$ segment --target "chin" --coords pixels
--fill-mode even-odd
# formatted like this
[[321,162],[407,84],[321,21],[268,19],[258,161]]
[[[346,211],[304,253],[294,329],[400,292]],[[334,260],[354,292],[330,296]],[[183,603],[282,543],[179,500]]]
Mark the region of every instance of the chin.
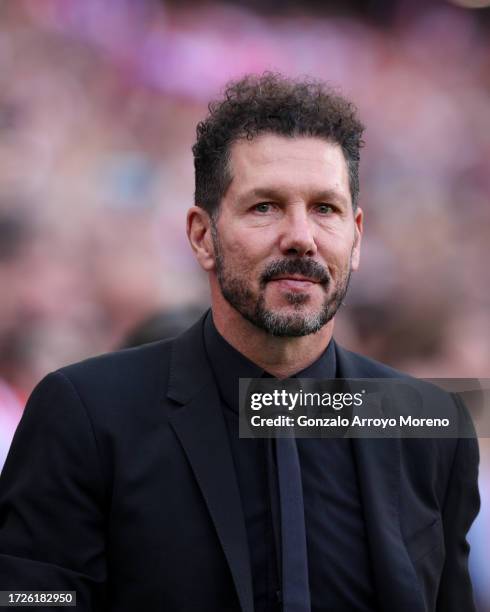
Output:
[[278,315],[290,315],[299,314],[307,316],[318,314],[321,309],[321,305],[320,303],[316,305],[312,303],[312,299],[310,295],[306,293],[301,293],[291,292],[283,295],[279,303],[275,303],[270,305],[266,304],[266,308],[271,312]]

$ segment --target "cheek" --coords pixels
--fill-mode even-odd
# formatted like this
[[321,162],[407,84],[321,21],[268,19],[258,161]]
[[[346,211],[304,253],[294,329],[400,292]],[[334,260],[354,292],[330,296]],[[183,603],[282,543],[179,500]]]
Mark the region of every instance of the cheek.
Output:
[[334,279],[335,279],[342,275],[350,268],[353,243],[353,240],[349,240],[348,238],[338,239],[333,238],[325,244],[321,250],[322,259],[327,265],[330,272]]
[[252,267],[259,266],[265,262],[270,256],[270,249],[267,250],[268,238],[258,231],[250,231],[245,233],[239,232],[228,235],[226,243],[222,243],[226,253],[230,259],[241,265],[247,265]]
[[250,282],[253,278],[255,274],[256,263],[250,253],[250,248],[246,245],[237,241],[228,241],[221,244],[222,253],[225,275],[229,278]]

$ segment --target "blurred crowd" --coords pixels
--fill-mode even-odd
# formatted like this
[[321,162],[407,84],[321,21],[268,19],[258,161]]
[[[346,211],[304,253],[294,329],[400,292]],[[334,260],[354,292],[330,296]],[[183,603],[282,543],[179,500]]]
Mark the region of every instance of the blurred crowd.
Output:
[[187,2],[170,4],[153,0],[13,0],[0,2],[0,466],[28,394],[45,373],[64,364],[125,345],[137,325],[159,314],[186,307],[204,310],[209,302],[205,279],[194,262],[184,231],[186,210],[193,202],[193,169],[191,151],[196,123],[205,115],[207,103],[230,78],[271,69],[295,76],[308,74],[331,82],[356,102],[367,128],[362,164],[361,203],[367,217],[361,272],[355,277],[337,326],[337,337],[344,345],[419,376],[486,378],[490,370],[488,244],[490,236],[490,33],[472,13],[441,3],[391,22],[389,28],[348,16],[295,12],[259,14],[242,5]]

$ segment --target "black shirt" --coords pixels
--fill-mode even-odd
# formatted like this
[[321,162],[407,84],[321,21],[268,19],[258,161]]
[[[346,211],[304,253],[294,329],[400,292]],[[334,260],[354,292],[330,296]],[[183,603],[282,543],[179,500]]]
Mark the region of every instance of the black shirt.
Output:
[[[376,604],[359,489],[350,439],[330,438],[326,439],[297,439],[298,452],[301,466],[308,556],[308,565],[312,612],[372,612],[376,610]],[[260,378],[265,372],[232,347],[216,330],[211,314],[207,315],[204,330],[205,346],[221,397],[244,512],[251,562],[255,612],[269,612],[280,609],[280,561],[279,506],[272,439],[238,439],[238,392],[239,378]],[[312,364],[295,376],[306,378],[336,378],[335,346],[330,342],[323,354]]]

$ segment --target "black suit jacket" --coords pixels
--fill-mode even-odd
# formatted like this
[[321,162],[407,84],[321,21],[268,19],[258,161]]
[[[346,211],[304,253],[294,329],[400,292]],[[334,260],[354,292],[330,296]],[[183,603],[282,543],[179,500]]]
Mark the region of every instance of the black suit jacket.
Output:
[[[33,392],[17,431],[0,480],[0,589],[77,590],[78,610],[194,612],[253,612],[252,582],[244,519],[226,430],[217,390],[205,355],[201,321],[178,338],[95,358],[62,369],[46,377]],[[386,612],[468,612],[474,609],[467,566],[468,548],[465,537],[479,507],[477,484],[478,447],[475,439],[355,439],[353,443],[375,581],[381,609]],[[376,378],[401,376],[396,371],[336,346],[337,361],[341,377]],[[465,409],[448,397],[456,416]]]

